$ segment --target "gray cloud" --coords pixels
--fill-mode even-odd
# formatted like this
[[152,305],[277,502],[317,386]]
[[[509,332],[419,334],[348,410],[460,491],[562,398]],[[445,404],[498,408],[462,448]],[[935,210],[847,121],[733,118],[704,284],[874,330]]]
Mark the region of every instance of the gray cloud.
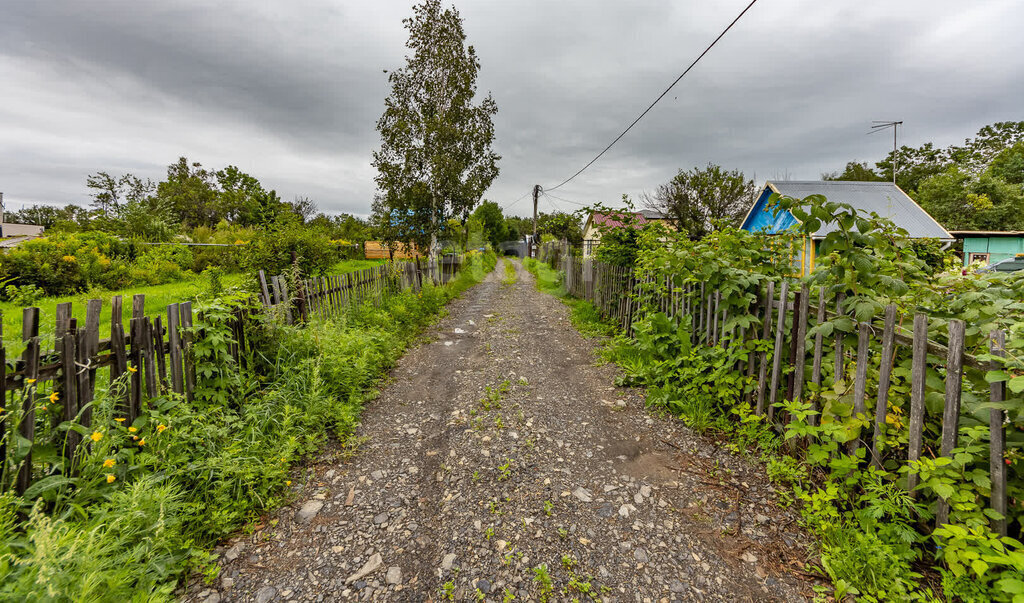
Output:
[[[286,197],[309,195],[325,210],[367,214],[374,189],[370,154],[379,141],[374,127],[388,92],[385,70],[402,65],[409,1],[365,3],[313,0],[277,5],[246,3],[62,1],[21,3],[7,8],[0,26],[0,189],[14,208],[23,202],[86,203],[85,175],[102,169],[160,179],[167,165],[183,154],[212,168],[234,163]],[[992,121],[1024,119],[1019,102],[1024,96],[1024,45],[1016,26],[1024,20],[1024,6],[1012,1],[979,2],[927,1],[839,3],[778,0],[758,4],[675,90],[596,165],[555,194],[570,200],[614,202],[624,193],[635,196],[669,178],[678,169],[715,162],[757,177],[815,178],[852,160],[875,161],[886,154],[891,138],[864,135],[872,119],[904,119],[901,143],[956,143]],[[457,4],[482,62],[480,90],[492,92],[499,106],[496,149],[502,155],[501,174],[486,196],[505,204],[519,197],[536,182],[549,187],[572,174],[617,135],[741,9],[745,2],[594,1],[548,2],[475,0]],[[526,215],[529,203],[524,200],[512,209]]]

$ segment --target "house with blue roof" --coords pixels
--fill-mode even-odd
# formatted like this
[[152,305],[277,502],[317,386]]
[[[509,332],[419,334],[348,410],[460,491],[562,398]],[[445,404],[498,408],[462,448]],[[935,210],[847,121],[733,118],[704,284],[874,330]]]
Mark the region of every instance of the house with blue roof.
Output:
[[[769,197],[774,193],[801,199],[811,195],[822,195],[830,201],[845,203],[868,215],[873,212],[892,221],[895,225],[906,230],[911,238],[932,238],[951,244],[953,236],[893,182],[828,181],[767,181],[760,194],[740,225],[743,230],[773,234],[786,232],[798,224],[798,220],[788,211],[775,212],[768,204]],[[794,254],[794,265],[800,276],[808,274],[814,269],[815,258],[822,239],[837,228],[835,223],[824,224],[814,233],[804,239]]]

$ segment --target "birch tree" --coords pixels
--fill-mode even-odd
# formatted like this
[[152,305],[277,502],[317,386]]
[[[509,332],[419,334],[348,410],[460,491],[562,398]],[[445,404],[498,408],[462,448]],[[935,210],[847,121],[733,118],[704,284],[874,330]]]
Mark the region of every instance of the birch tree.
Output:
[[477,103],[477,80],[480,64],[473,46],[467,45],[461,17],[456,9],[443,7],[440,0],[426,0],[413,8],[413,16],[402,21],[408,33],[406,64],[388,75],[391,88],[384,113],[376,124],[382,140],[380,149],[372,154],[378,190],[373,206],[376,225],[387,243],[414,243],[422,248],[428,244],[432,254],[436,252],[438,233],[450,218],[466,218],[498,173],[497,162],[500,158],[491,148],[494,137],[492,118],[498,108],[490,93]]

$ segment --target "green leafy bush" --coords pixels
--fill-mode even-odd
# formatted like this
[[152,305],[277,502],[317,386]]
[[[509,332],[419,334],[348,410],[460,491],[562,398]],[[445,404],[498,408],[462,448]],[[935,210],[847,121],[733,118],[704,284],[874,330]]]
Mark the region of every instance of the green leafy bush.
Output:
[[14,285],[33,285],[40,288],[48,295],[60,295],[86,290],[95,285],[115,288],[119,285],[122,274],[119,268],[130,261],[132,252],[131,245],[105,233],[95,231],[80,233],[58,233],[25,242],[5,252],[0,258],[0,279],[11,279]]

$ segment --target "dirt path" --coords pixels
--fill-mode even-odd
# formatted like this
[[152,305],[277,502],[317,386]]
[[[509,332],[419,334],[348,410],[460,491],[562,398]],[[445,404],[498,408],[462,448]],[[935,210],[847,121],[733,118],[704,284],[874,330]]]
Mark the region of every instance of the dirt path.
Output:
[[[391,374],[392,381],[366,409],[357,435],[363,440],[355,454],[333,449],[312,467],[294,502],[259,532],[227,543],[220,577],[210,586],[194,586],[188,601],[477,600],[586,600],[591,597],[611,601],[753,601],[806,600],[811,586],[784,568],[802,564],[801,540],[794,515],[772,506],[772,490],[761,471],[684,428],[678,421],[653,417],[644,408],[641,393],[614,387],[615,367],[598,363],[594,342],[583,339],[568,322],[568,310],[559,300],[535,290],[532,276],[519,266],[517,283],[504,285],[502,264],[485,281],[451,304],[449,316],[438,323],[428,342],[410,351]],[[533,569],[546,564],[549,583]]]

